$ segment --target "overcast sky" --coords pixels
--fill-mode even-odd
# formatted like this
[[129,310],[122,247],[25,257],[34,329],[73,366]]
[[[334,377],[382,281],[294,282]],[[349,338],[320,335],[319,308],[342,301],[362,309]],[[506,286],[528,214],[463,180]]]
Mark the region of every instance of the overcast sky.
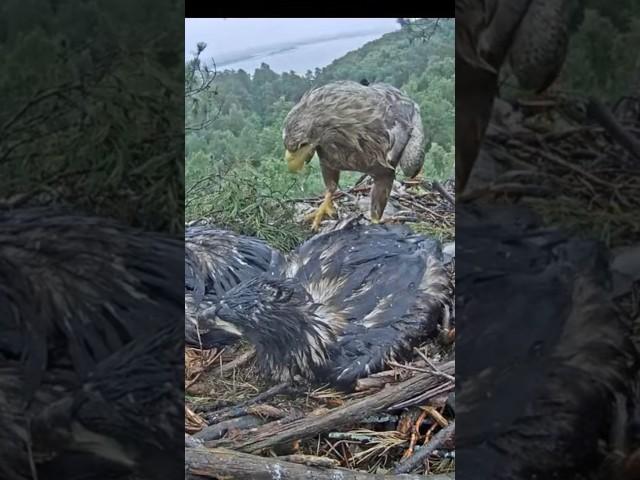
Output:
[[327,35],[365,31],[378,31],[382,34],[399,28],[395,18],[361,19],[354,18],[344,19],[333,18],[325,19],[316,18],[308,19],[222,19],[218,18],[206,19],[194,18],[185,20],[185,53],[188,57],[195,49],[197,42],[204,41],[208,45],[207,54],[221,56],[257,47],[268,46],[291,41],[299,41]]

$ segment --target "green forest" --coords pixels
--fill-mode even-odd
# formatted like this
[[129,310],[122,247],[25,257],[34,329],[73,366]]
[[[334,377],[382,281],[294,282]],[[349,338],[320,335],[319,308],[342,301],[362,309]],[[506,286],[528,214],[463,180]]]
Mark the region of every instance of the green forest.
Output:
[[0,116],[0,189],[3,201],[36,204],[57,203],[75,207],[84,212],[112,217],[137,227],[182,235],[184,200],[183,120],[182,87],[184,60],[182,45],[183,27],[177,20],[182,15],[183,4],[174,0],[144,0],[134,3],[124,0],[105,2],[78,0],[6,0],[0,3],[0,53],[3,59],[3,73],[0,77],[0,94],[3,100]]
[[572,19],[570,47],[561,77],[558,82],[563,90],[580,95],[596,96],[604,100],[614,101],[625,95],[638,95],[640,91],[640,57],[637,46],[640,45],[640,3],[635,0],[622,0],[614,2],[606,0],[572,0],[577,7]]
[[[403,90],[420,105],[425,129],[430,145],[427,153],[424,174],[426,178],[442,180],[452,177],[454,161],[454,96],[455,92],[454,25],[453,20],[440,20],[428,37],[422,37],[412,24],[387,34],[336,60],[325,68],[308,71],[302,76],[293,72],[277,74],[264,63],[253,72],[227,70],[214,72],[206,60],[214,53],[205,48],[187,63],[186,74],[186,216],[187,220],[208,217],[245,233],[264,237],[285,247],[296,244],[303,233],[298,226],[291,224],[293,206],[287,200],[318,195],[324,190],[317,161],[313,160],[303,174],[293,175],[287,172],[283,157],[282,134],[283,121],[288,112],[308,89],[337,80],[347,80],[389,83]],[[347,187],[361,175],[356,173],[341,176],[341,188]]]

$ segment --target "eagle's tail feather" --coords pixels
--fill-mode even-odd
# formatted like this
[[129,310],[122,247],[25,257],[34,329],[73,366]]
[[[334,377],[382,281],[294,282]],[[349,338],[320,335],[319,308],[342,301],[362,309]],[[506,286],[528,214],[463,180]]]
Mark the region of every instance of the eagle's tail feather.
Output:
[[426,148],[425,136],[419,108],[416,104],[412,119],[412,123],[413,127],[409,138],[400,158],[399,163],[403,173],[409,178],[413,178],[419,173],[423,166],[425,158]]

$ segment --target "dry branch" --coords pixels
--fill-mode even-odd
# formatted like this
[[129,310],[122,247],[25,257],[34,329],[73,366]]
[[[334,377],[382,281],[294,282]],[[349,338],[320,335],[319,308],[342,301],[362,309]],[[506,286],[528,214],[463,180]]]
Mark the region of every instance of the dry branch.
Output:
[[230,371],[236,368],[240,367],[252,359],[255,353],[255,349],[251,347],[251,349],[244,353],[239,356],[232,361],[221,366],[213,371],[217,373],[221,376]]
[[265,422],[254,416],[247,415],[213,424],[205,427],[197,433],[195,433],[193,437],[205,441],[216,440],[227,434],[227,432],[234,430],[242,430],[257,427]]
[[[337,408],[320,417],[305,417],[286,424],[282,421],[271,422],[248,434],[242,435],[232,440],[226,439],[212,442],[208,445],[218,447],[228,447],[252,453],[268,448],[302,439],[309,438],[321,433],[335,429],[341,426],[358,422],[371,415],[385,410],[397,404],[407,405],[414,397],[424,402],[430,398],[429,391],[432,397],[454,389],[454,382],[450,381],[429,373],[421,373],[405,381],[386,388],[361,400],[349,403],[342,407]],[[455,362],[451,361],[441,366],[440,370],[448,374],[453,374],[455,369]]]
[[442,195],[442,197],[446,199],[451,205],[455,205],[455,200],[451,194],[445,190],[443,186],[438,182],[433,180],[432,184],[432,188]]
[[600,123],[611,136],[616,141],[636,158],[640,162],[640,142],[629,134],[624,128],[606,108],[601,102],[595,99],[591,99],[588,105],[588,112],[591,117]]
[[442,445],[455,432],[455,422],[452,422],[450,425],[442,429],[433,437],[429,443],[416,452],[413,456],[402,462],[395,468],[394,472],[399,474],[408,472],[420,465],[420,463],[424,462],[431,453]]
[[254,480],[389,480],[451,480],[455,478],[454,474],[434,475],[390,475],[374,474],[344,469],[327,469],[289,462],[278,458],[263,457],[225,449],[185,448],[185,455],[186,470],[185,475],[186,479],[209,478],[230,480],[250,478]]
[[276,396],[291,391],[291,386],[287,383],[281,383],[256,396],[236,405],[205,415],[205,417],[210,424],[220,422],[224,420],[241,416],[253,414],[252,413],[250,406],[259,404]]

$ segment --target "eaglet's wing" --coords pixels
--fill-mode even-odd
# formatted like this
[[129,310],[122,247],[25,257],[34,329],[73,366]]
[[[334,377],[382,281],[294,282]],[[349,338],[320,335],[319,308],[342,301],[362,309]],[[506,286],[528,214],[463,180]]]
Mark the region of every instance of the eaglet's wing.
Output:
[[37,385],[48,362],[69,358],[78,372],[85,374],[98,362],[132,339],[146,336],[159,327],[179,320],[183,314],[183,298],[177,295],[183,267],[180,260],[183,250],[183,242],[160,235],[143,233],[105,219],[80,216],[49,208],[29,208],[0,214],[0,299],[4,316],[0,320],[16,343],[14,347],[25,361],[33,388]]
[[214,298],[219,298],[227,291],[236,285],[257,275],[267,272],[276,272],[285,260],[282,254],[263,241],[255,238],[238,235],[232,232],[203,226],[188,228],[185,233],[186,253],[189,269],[185,279],[187,289],[197,290],[198,286],[204,284],[205,293]]

